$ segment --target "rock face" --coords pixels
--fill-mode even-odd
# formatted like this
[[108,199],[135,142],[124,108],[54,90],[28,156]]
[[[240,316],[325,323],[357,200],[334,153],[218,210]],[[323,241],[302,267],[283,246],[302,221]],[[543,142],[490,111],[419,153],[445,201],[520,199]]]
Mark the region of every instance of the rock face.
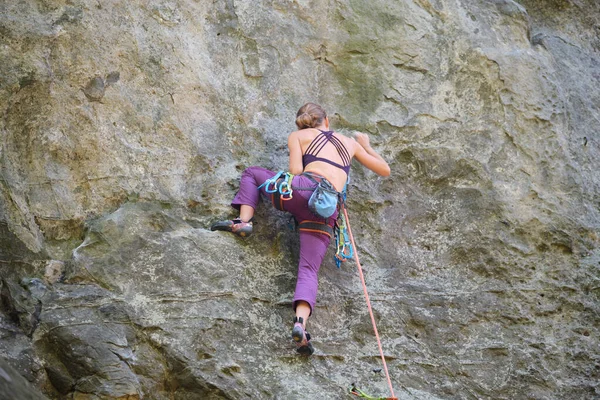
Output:
[[19,399],[42,400],[47,398],[37,390],[22,376],[4,360],[0,358],[0,398],[7,399]]
[[207,229],[211,221],[232,214],[228,204],[236,191],[241,170],[256,164],[276,170],[287,168],[286,137],[292,131],[295,112],[306,100],[323,104],[338,132],[363,131],[392,167],[392,176],[382,180],[357,164],[353,166],[348,207],[396,396],[402,399],[588,399],[600,397],[599,311],[600,242],[600,5],[594,0],[253,1],[247,0],[206,1],[104,2],[25,0],[0,4],[0,134],[0,359],[0,391],[8,378],[36,398],[26,379],[51,399],[247,399],[342,399],[353,382],[366,392],[386,396],[388,391],[359,281],[352,261],[337,270],[329,254],[321,269],[318,303],[309,326],[318,352],[309,359],[297,356],[289,337],[298,245],[296,234],[287,229],[287,216],[264,205],[258,211],[255,235],[245,240]]

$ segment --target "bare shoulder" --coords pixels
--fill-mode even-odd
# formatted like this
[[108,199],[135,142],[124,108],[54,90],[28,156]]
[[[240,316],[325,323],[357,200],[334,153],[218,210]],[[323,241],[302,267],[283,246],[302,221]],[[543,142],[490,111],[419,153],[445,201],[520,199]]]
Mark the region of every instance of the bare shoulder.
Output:
[[319,131],[313,128],[306,128],[308,129],[303,129],[292,132],[289,136],[289,138],[294,138],[302,142],[309,140],[309,141],[313,139]]
[[335,131],[335,135],[341,139],[343,144],[351,155],[354,155],[355,151],[356,142],[354,138],[347,136],[339,132]]
[[292,137],[290,136],[298,137],[302,136],[302,134],[307,130],[305,129],[301,130],[298,130],[291,132],[289,136]]
[[292,139],[297,137],[298,135],[298,131],[294,131],[292,132],[288,135],[288,139]]
[[291,132],[288,136],[289,139],[293,139],[300,140],[304,137],[306,133],[305,134],[306,129],[302,130],[299,130]]

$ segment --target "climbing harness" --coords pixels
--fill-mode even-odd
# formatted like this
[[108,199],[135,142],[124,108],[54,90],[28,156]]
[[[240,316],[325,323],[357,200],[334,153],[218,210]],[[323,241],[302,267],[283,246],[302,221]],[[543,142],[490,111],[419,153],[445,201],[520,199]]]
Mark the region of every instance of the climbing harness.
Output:
[[304,231],[320,233],[328,235],[331,238],[334,234],[334,230],[331,226],[324,222],[312,221],[306,220],[308,221],[302,221],[298,224],[298,228],[300,231]]
[[[325,234],[335,239],[336,247],[334,258],[337,267],[341,268],[341,263],[353,258],[354,254],[353,248],[348,231],[347,217],[340,212],[333,228],[327,222],[312,221],[308,220],[299,222],[296,221],[295,226],[301,231],[315,232]],[[316,191],[316,187],[309,187],[305,188],[292,186],[292,182],[294,175],[288,172],[278,171],[273,177],[268,179],[259,186],[258,189],[265,188],[265,192],[271,195],[271,200],[273,204],[278,210],[285,211],[283,202],[292,199],[294,190]],[[339,210],[345,205],[347,194],[347,186],[350,179],[348,178],[343,190],[335,195],[335,206]],[[317,189],[322,182],[329,182],[321,176],[310,172],[301,173],[317,184]],[[294,227],[292,223],[287,223],[291,230]]]
[[[357,251],[354,251],[354,256],[358,269],[370,316],[377,342],[385,373],[391,394],[391,398],[387,399],[396,399],[394,393],[393,388],[384,355],[375,320],[369,297],[364,276]],[[346,220],[348,232],[352,247],[356,249],[355,243],[349,222],[346,208],[342,203],[342,210]],[[361,391],[358,392],[360,396]]]
[[[334,226],[334,234],[336,250],[334,258],[337,268],[340,268],[342,263],[353,258],[354,252],[353,247],[348,232],[348,224],[344,213],[338,212],[338,217]],[[348,179],[339,197],[338,210],[339,211],[345,207],[347,196],[347,188],[350,178],[348,175]]]
[[[308,191],[316,191],[316,187],[292,187],[292,181],[295,175],[288,172],[279,171],[272,177],[268,179],[259,186],[258,189],[264,188],[265,192],[270,194],[272,202],[276,209],[284,211],[284,202],[293,199],[293,190]],[[334,236],[334,228],[326,222],[308,220],[294,223],[300,231],[316,232],[328,235],[330,238]],[[302,173],[319,186],[323,181],[330,185],[326,179],[318,175],[307,172]],[[336,191],[335,207],[338,203],[338,197],[341,199],[342,194],[345,200],[345,191],[339,195]],[[287,223],[291,230],[293,227],[292,223]]]

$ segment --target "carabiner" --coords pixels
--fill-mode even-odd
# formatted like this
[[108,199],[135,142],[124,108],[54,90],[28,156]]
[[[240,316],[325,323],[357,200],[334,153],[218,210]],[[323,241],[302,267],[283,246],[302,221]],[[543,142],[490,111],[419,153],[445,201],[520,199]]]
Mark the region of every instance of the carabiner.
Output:
[[281,199],[285,201],[291,200],[293,197],[293,191],[291,187],[288,182],[289,181],[283,181],[279,186],[279,192],[281,195]]
[[[274,180],[270,180],[266,181],[265,190],[266,193],[273,193],[277,192],[277,183],[276,179]],[[269,189],[269,185],[273,184],[273,189]]]
[[[282,175],[283,171],[279,171],[276,175],[271,178],[268,179],[260,185],[257,189],[259,189],[265,186],[265,192],[270,194],[274,193],[278,190],[277,185],[277,181],[281,175]],[[269,185],[273,185],[273,189],[269,189]]]

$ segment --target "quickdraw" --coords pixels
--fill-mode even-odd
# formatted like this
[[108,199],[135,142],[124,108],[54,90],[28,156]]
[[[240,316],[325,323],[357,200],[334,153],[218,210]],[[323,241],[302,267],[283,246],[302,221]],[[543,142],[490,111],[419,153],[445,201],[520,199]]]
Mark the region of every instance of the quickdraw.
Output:
[[334,258],[337,268],[341,268],[341,264],[354,257],[354,249],[348,231],[348,222],[346,218],[346,213],[344,213],[347,196],[347,186],[350,181],[350,177],[348,175],[348,179],[340,196],[338,210],[338,218],[335,225],[334,234],[336,245],[336,251]]
[[[334,260],[338,268],[340,268],[342,263],[354,257],[354,251],[348,232],[347,226],[348,226],[346,218],[344,213],[340,211],[338,214],[338,218],[335,225],[334,234],[336,245],[336,252],[334,256]],[[346,207],[342,202],[341,208]]]
[[294,176],[294,175],[288,172],[285,176],[285,179],[280,183],[279,187],[279,191],[281,195],[281,199],[285,201],[293,199],[293,195],[292,180]]

